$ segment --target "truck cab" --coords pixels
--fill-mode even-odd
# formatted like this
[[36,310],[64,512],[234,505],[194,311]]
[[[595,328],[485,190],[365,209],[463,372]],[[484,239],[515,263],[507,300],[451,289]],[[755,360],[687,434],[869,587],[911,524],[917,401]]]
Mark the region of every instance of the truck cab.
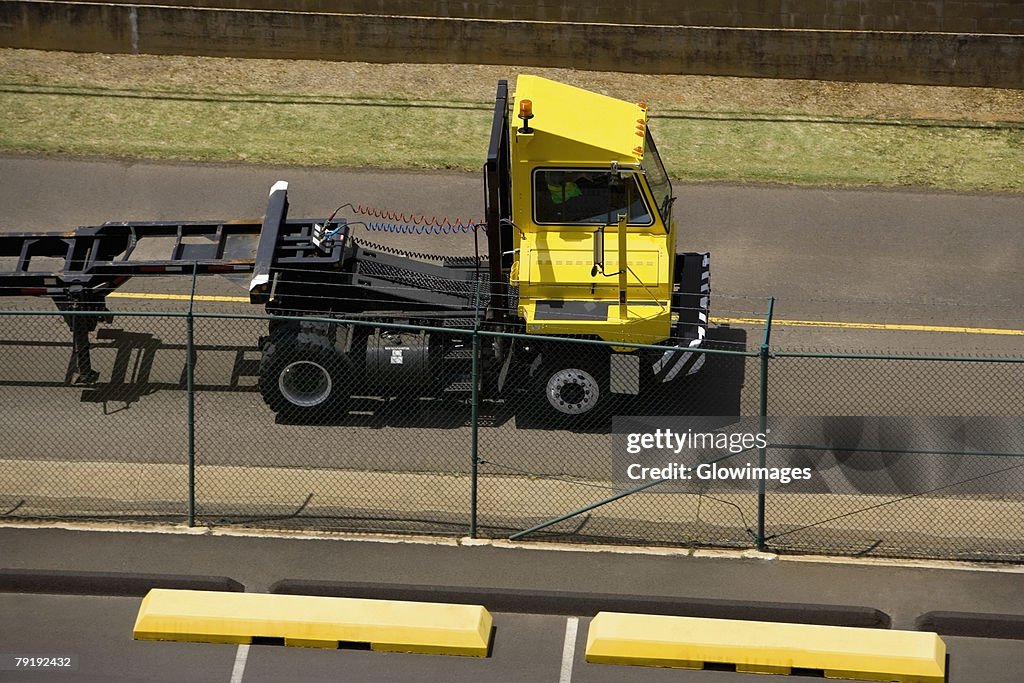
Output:
[[627,102],[534,76],[519,76],[509,130],[514,257],[509,282],[518,287],[518,311],[528,333],[548,335],[587,335],[609,341],[655,344],[672,337],[671,297],[676,258],[672,187],[647,126],[647,105]]

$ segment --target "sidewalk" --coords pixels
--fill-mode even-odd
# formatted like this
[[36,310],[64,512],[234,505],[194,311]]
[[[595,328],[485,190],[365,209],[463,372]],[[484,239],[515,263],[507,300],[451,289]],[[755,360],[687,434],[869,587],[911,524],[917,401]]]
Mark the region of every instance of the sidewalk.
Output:
[[[249,522],[254,526],[330,530],[357,529],[405,533],[415,531],[456,536],[469,534],[471,496],[469,475],[458,473],[425,473],[347,470],[320,468],[251,467],[203,465],[196,468],[196,524],[217,527]],[[979,554],[1013,551],[1020,532],[1010,520],[1020,517],[1019,503],[1006,499],[913,498],[885,506],[899,497],[769,492],[767,500],[768,535],[779,535],[776,547],[812,551],[821,547],[846,548],[851,554],[861,549],[902,549],[906,554],[963,545],[965,529],[984,530],[973,534],[969,545]],[[0,507],[14,518],[67,518],[148,519],[173,523],[187,521],[189,485],[186,465],[109,462],[77,462],[0,459]],[[752,547],[757,504],[755,492],[697,494],[645,492],[627,497],[552,526],[547,532],[582,542],[607,539],[675,545],[714,544],[729,547]],[[504,537],[595,503],[615,493],[606,482],[481,474],[478,487],[478,519],[481,535]],[[990,520],[1006,520],[1003,525],[992,525]]]

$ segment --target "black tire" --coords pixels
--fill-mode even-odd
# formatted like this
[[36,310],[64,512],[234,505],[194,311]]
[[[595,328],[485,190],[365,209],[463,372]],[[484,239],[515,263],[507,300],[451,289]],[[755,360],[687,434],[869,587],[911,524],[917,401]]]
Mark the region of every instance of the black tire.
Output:
[[337,350],[326,335],[310,332],[286,333],[272,335],[264,346],[261,358],[259,386],[264,401],[283,421],[308,423],[336,421],[344,413],[344,405],[351,392],[352,374],[348,358]]
[[611,400],[606,355],[592,352],[581,345],[567,345],[563,347],[552,347],[544,350],[539,364],[532,376],[533,396],[521,409],[533,412],[536,417],[549,424],[564,428],[589,428],[606,421]]

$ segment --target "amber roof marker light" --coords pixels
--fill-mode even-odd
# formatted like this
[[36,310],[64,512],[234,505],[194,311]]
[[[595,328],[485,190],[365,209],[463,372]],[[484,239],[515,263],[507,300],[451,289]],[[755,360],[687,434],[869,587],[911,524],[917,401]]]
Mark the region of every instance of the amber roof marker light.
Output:
[[523,121],[523,126],[519,131],[520,133],[527,134],[533,133],[533,129],[530,128],[529,123],[533,116],[532,100],[525,99],[520,102],[518,117]]

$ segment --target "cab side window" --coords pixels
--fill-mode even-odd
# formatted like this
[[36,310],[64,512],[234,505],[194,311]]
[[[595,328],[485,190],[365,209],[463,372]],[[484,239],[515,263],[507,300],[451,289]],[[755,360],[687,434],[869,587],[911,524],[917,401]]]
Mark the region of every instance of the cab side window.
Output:
[[611,172],[604,171],[539,169],[534,172],[534,221],[540,224],[615,224],[619,213],[626,212],[628,207],[629,225],[651,225],[653,221],[637,179],[633,176],[626,176],[621,187],[617,189],[613,186],[614,178]]

